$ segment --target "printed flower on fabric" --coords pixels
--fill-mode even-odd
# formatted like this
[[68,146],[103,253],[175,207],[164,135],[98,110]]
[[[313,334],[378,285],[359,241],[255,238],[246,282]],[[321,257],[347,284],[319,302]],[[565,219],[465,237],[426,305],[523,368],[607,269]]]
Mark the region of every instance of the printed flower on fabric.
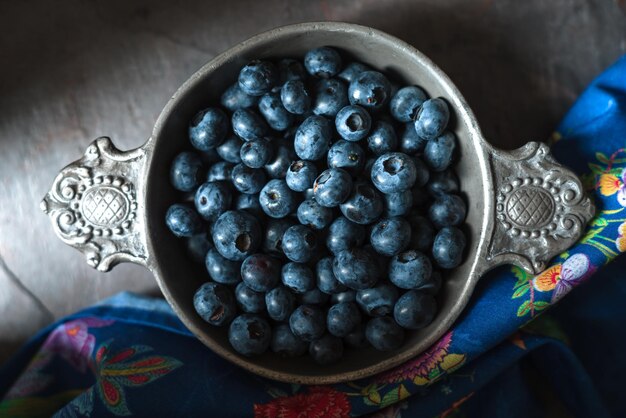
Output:
[[623,222],[618,228],[618,236],[615,242],[616,248],[621,252],[625,252],[626,250],[626,222]]
[[275,399],[265,404],[254,404],[254,414],[255,418],[340,418],[349,416],[351,407],[346,394],[335,390],[327,386],[315,386],[309,388],[308,393],[302,393],[291,396],[281,397]]
[[60,325],[51,332],[43,345],[42,350],[58,354],[82,373],[87,370],[95,344],[95,337],[88,332],[89,328],[97,328],[111,325],[114,321],[87,317],[71,321]]
[[554,291],[550,303],[554,303],[559,300],[573,288],[587,277],[595,270],[586,254],[579,253],[572,255],[561,264],[554,265],[533,279],[533,285],[536,290],[543,292]]
[[617,201],[622,207],[626,207],[626,169],[623,169],[619,178],[613,174],[607,173],[601,174],[599,181],[599,187],[600,191],[603,196],[610,196],[617,193]]

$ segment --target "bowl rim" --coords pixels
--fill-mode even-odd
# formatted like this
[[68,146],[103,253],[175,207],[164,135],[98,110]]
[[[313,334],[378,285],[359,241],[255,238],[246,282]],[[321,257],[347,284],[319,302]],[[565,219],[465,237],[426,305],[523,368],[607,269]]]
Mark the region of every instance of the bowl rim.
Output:
[[[228,61],[261,43],[266,43],[287,36],[320,30],[339,33],[357,33],[361,36],[371,36],[400,50],[404,54],[409,54],[418,62],[428,69],[440,87],[445,91],[457,112],[456,117],[466,125],[471,138],[466,139],[476,148],[482,181],[483,205],[481,226],[476,225],[476,235],[468,245],[466,262],[471,263],[467,279],[460,293],[460,297],[453,304],[448,315],[418,344],[380,362],[359,369],[322,375],[301,375],[295,372],[288,373],[250,362],[246,358],[224,348],[189,319],[170,290],[167,283],[163,278],[163,270],[152,256],[147,261],[147,268],[153,273],[161,291],[180,320],[200,341],[221,357],[255,374],[278,381],[301,384],[331,384],[365,378],[388,370],[418,356],[439,340],[452,326],[465,307],[482,272],[480,261],[485,252],[486,242],[492,228],[489,224],[489,213],[492,209],[493,197],[489,192],[490,169],[487,160],[487,152],[490,146],[484,139],[476,119],[461,93],[448,77],[437,65],[421,52],[406,42],[382,31],[370,27],[344,22],[303,22],[279,27],[257,34],[219,54],[201,67],[182,84],[169,100],[161,112],[154,126],[152,134],[145,147],[149,153],[144,175],[151,172],[155,145],[168,119],[188,92],[192,90],[207,76]],[[148,254],[154,254],[156,243],[149,228],[146,228],[145,239]],[[147,193],[150,188],[146,184],[143,188],[143,200],[147,201]],[[144,211],[145,225],[148,226],[147,211]]]

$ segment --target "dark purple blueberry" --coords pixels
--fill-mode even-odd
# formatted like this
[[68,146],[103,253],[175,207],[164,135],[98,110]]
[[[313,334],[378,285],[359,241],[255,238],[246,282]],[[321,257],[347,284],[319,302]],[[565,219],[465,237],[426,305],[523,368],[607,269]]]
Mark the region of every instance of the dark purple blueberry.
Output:
[[235,135],[230,135],[223,143],[216,147],[216,150],[220,158],[221,158],[225,161],[236,164],[241,162],[240,151],[241,148],[244,143],[240,138]]
[[190,237],[200,232],[202,227],[202,223],[200,218],[195,210],[189,206],[184,204],[174,204],[168,208],[166,215],[166,223],[171,232],[178,237]]
[[382,73],[375,71],[366,71],[361,73],[350,83],[348,91],[349,100],[351,104],[363,106],[367,109],[372,109],[376,110],[380,109],[388,103],[391,95],[391,85],[388,79]]
[[432,266],[429,258],[424,254],[415,250],[410,250],[394,256],[389,264],[389,279],[393,284],[402,289],[417,289],[421,287],[425,284],[430,281],[432,272]]
[[231,190],[226,182],[208,182],[203,184],[197,189],[194,200],[195,207],[200,216],[206,220],[213,221],[219,217],[223,213],[230,209],[232,202],[232,194]]
[[407,215],[411,210],[413,206],[413,194],[411,190],[405,190],[400,192],[394,193],[385,194],[383,195],[385,207],[384,213],[386,217],[402,216]]
[[170,170],[170,182],[174,188],[180,191],[189,192],[195,190],[201,182],[202,160],[197,154],[190,152],[181,152],[173,160]]
[[335,363],[339,361],[343,355],[343,343],[341,339],[330,334],[326,334],[321,338],[311,342],[309,346],[309,353],[316,363],[323,365],[327,365]]
[[344,341],[348,346],[359,349],[365,348],[370,345],[365,335],[365,324],[360,324],[350,333],[344,337]]
[[290,165],[285,178],[288,186],[294,191],[301,192],[313,187],[313,184],[318,174],[315,164],[310,161],[302,160],[294,162]]
[[201,111],[194,116],[189,127],[189,137],[192,145],[197,149],[203,151],[207,151],[216,147],[224,140],[228,131],[228,117],[220,108],[208,108]]
[[422,187],[426,185],[429,180],[430,176],[430,172],[427,166],[420,157],[416,156],[412,156],[414,157],[410,157],[413,161],[415,166],[416,172],[416,179],[414,185],[416,187]]
[[237,310],[234,296],[231,289],[221,284],[209,282],[202,285],[196,292],[193,299],[194,307],[199,316],[205,321],[215,326],[223,326],[229,324],[236,314]]
[[346,66],[336,77],[344,81],[349,84],[363,72],[367,71],[371,71],[371,68],[359,62],[352,62]]
[[253,96],[260,96],[270,91],[279,81],[278,69],[271,62],[265,61],[255,60],[243,67],[239,73],[238,80],[239,87],[247,94]]
[[329,150],[327,156],[327,163],[329,168],[340,168],[345,170],[352,175],[356,175],[360,174],[364,167],[366,158],[363,149],[357,143],[340,140],[334,143]]
[[426,187],[429,193],[434,197],[444,194],[454,194],[459,192],[459,182],[458,178],[452,169],[448,169],[441,172],[436,172],[432,173]]
[[357,291],[356,297],[356,301],[363,311],[368,315],[372,317],[378,317],[392,314],[395,304],[398,299],[399,295],[397,288],[389,283],[381,283],[374,287]]
[[300,115],[306,114],[311,109],[311,98],[303,81],[299,80],[292,80],[285,83],[282,87],[280,92],[280,96],[283,107],[289,112],[293,114]]
[[326,305],[330,299],[330,295],[320,291],[318,288],[313,288],[313,289],[298,295],[298,301],[300,304],[321,305]]
[[283,145],[279,145],[276,149],[274,154],[274,158],[264,167],[268,177],[278,179],[285,178],[287,172],[289,168],[293,161],[297,160],[297,157],[293,149]]
[[416,86],[408,86],[398,90],[392,98],[390,102],[390,113],[398,122],[412,122],[419,108],[422,104],[428,98],[424,90]]
[[322,159],[326,154],[330,146],[330,141],[332,137],[332,126],[330,121],[322,116],[313,115],[304,120],[297,130],[294,139],[294,146],[295,152],[300,159],[314,161]]
[[278,286],[265,294],[265,301],[267,312],[271,319],[282,322],[288,320],[296,305],[296,299],[293,293],[289,289],[284,286]]
[[338,206],[348,198],[352,189],[352,180],[350,176],[345,170],[333,168],[330,168],[321,173],[314,182],[314,199],[321,205],[327,207],[334,207]]
[[409,189],[415,184],[417,175],[415,163],[413,159],[404,153],[394,152],[381,155],[375,162],[371,170],[371,176],[372,182],[377,189],[384,193],[393,193]]
[[420,329],[429,325],[433,320],[437,311],[437,305],[434,297],[425,293],[416,290],[412,290],[402,295],[397,302],[394,309],[394,318],[398,325],[404,328],[412,330]]
[[458,266],[463,260],[463,252],[466,244],[466,240],[465,236],[461,230],[455,227],[444,227],[436,235],[433,243],[432,254],[435,261],[440,267],[447,269],[451,269]]
[[351,249],[351,248],[361,246],[365,239],[365,231],[364,227],[349,220],[342,216],[338,216],[329,227],[326,243],[328,250],[335,255],[344,250]]
[[425,148],[423,157],[425,162],[432,171],[439,172],[446,170],[451,164],[456,146],[456,139],[453,133],[448,131],[443,133],[442,135],[429,141]]
[[297,210],[297,216],[298,220],[302,225],[306,225],[313,229],[320,230],[329,225],[333,219],[333,213],[332,209],[322,206],[313,199],[302,201]]
[[285,180],[277,179],[272,179],[264,186],[260,193],[259,198],[260,205],[265,214],[273,218],[283,218],[295,211],[298,205],[298,197],[296,193],[287,186]]
[[306,71],[303,65],[300,61],[290,58],[282,58],[278,63],[279,77],[281,86],[287,82],[297,80],[305,80],[308,76]]
[[237,210],[242,210],[254,215],[258,216],[263,213],[259,201],[259,194],[242,194],[237,194],[233,207]]
[[299,305],[292,314],[289,319],[289,324],[292,332],[301,339],[308,342],[318,339],[323,335],[326,329],[326,318],[323,310],[319,307],[315,305]]
[[281,264],[275,257],[259,253],[248,256],[243,262],[241,266],[241,276],[244,283],[250,288],[258,292],[266,292],[274,288],[280,282],[281,272]]
[[442,194],[436,198],[436,199],[431,205],[428,212],[428,217],[435,227],[439,229],[446,226],[459,226],[465,219],[467,210],[466,205],[463,199],[457,195],[449,194]]
[[223,257],[233,261],[239,261],[256,252],[261,243],[261,228],[256,218],[246,212],[240,211],[229,211],[222,214],[216,221],[212,230],[212,237],[215,247]]
[[366,225],[376,221],[381,215],[384,209],[384,200],[380,193],[368,182],[360,181],[355,184],[349,197],[340,205],[340,209],[343,215],[351,221],[362,225]]
[[361,323],[361,315],[357,305],[353,302],[338,303],[330,307],[327,314],[327,329],[330,334],[339,337],[344,337],[354,330]]
[[331,295],[331,300],[329,301],[333,304],[341,303],[346,302],[352,302],[356,301],[356,291],[351,289],[335,294]]
[[260,316],[251,314],[242,314],[234,319],[230,326],[228,335],[231,346],[239,353],[246,356],[254,356],[264,353],[269,347],[272,336],[271,328],[268,322]]
[[383,316],[374,318],[368,321],[365,332],[368,342],[375,348],[380,351],[389,351],[397,349],[403,344],[405,336],[404,330],[389,316]]
[[315,93],[312,108],[314,114],[317,115],[329,117],[334,119],[340,109],[350,104],[347,95],[347,87],[342,81],[335,79],[323,79],[318,81],[315,87]]
[[262,248],[264,252],[280,256],[284,255],[282,248],[282,241],[284,233],[288,228],[297,224],[295,220],[291,218],[283,218],[281,219],[269,219],[265,226],[265,233]]
[[208,182],[231,181],[232,177],[232,173],[234,166],[233,164],[225,161],[221,161],[211,165],[207,173],[206,180]]
[[296,293],[301,294],[311,290],[315,287],[315,277],[312,270],[304,263],[290,262],[283,265],[281,275],[281,280],[284,285]]
[[411,226],[411,242],[409,246],[410,248],[425,252],[430,251],[436,231],[428,219],[416,212],[411,212],[407,218]]
[[335,294],[346,291],[348,289],[338,281],[334,275],[333,270],[333,257],[325,257],[318,261],[316,268],[316,281],[318,289],[323,292],[329,294]]
[[200,264],[204,262],[207,254],[209,250],[213,248],[213,244],[210,238],[206,233],[202,232],[203,233],[196,234],[191,237],[187,239],[186,244],[187,252],[190,258],[195,262]]
[[335,118],[335,126],[337,131],[342,138],[348,141],[355,142],[365,138],[369,133],[371,126],[371,117],[367,111],[363,107],[356,105],[350,105],[342,108],[337,114]]
[[294,118],[292,114],[283,106],[280,95],[280,92],[270,92],[263,95],[259,101],[258,107],[260,112],[263,116],[271,128],[278,131],[284,131],[292,125]]
[[308,51],[305,55],[304,60],[304,65],[308,73],[315,77],[327,79],[334,76],[340,72],[342,64],[341,57],[337,51],[329,47],[320,47]]
[[389,257],[396,255],[408,247],[411,240],[411,227],[408,221],[401,217],[394,217],[392,218],[386,218],[381,220],[373,226],[370,235],[370,242],[375,251],[380,254]]
[[254,194],[259,193],[265,184],[266,180],[265,172],[261,169],[254,169],[240,163],[234,166],[231,173],[231,179],[234,186],[239,192],[247,194]]
[[449,119],[449,109],[447,104],[442,98],[435,98],[424,101],[415,116],[414,121],[414,129],[419,137],[429,140],[439,137],[443,132],[447,126]]
[[254,140],[246,142],[240,147],[240,159],[243,164],[251,168],[261,168],[270,162],[273,155],[273,151],[271,143],[264,139],[259,140]]
[[206,269],[210,277],[216,282],[230,285],[238,283],[241,281],[241,277],[240,273],[241,269],[241,262],[237,261],[232,261],[224,258],[216,249],[212,248],[206,253],[205,263]]
[[391,152],[396,151],[398,144],[398,139],[395,131],[392,125],[385,121],[380,120],[375,123],[370,131],[369,136],[366,138],[368,150],[375,155],[380,155]]
[[239,109],[252,107],[256,105],[258,101],[258,97],[252,96],[245,93],[241,88],[238,83],[234,83],[234,84],[227,88],[221,96],[220,101],[221,105],[230,111],[233,112]]
[[242,311],[246,313],[262,313],[266,310],[265,299],[265,293],[255,291],[249,288],[245,283],[241,282],[235,287],[235,296],[237,304]]
[[409,123],[404,125],[400,138],[400,151],[407,154],[412,155],[423,151],[428,141],[418,136],[415,130],[413,123]]
[[269,129],[269,128],[266,122],[257,112],[252,109],[246,109],[239,109],[234,112],[231,119],[232,127],[233,130],[236,135],[245,141],[258,140],[263,139],[266,135]]
[[349,288],[356,290],[365,289],[373,286],[378,280],[380,276],[380,272],[377,264],[371,252],[365,249],[359,248],[354,248],[339,252],[333,260],[333,272],[338,281]]
[[281,323],[274,326],[270,347],[273,352],[284,358],[295,357],[301,356],[307,352],[309,344],[293,334],[288,324],[284,323]]

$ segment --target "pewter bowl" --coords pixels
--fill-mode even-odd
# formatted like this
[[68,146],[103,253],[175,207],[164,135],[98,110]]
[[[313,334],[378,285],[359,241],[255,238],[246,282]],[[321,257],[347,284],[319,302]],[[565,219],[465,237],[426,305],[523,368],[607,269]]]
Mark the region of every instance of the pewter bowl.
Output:
[[[180,87],[161,113],[148,141],[142,147],[129,151],[118,151],[106,136],[95,140],[80,159],[62,170],[42,204],[60,238],[84,253],[89,264],[101,271],[107,271],[119,262],[128,261],[143,265],[153,273],[165,297],[185,325],[206,345],[221,356],[254,373],[277,380],[307,384],[323,384],[362,378],[384,371],[414,357],[429,347],[448,330],[466,305],[478,280],[487,271],[498,265],[513,262],[534,275],[543,270],[550,259],[568,248],[578,239],[594,212],[593,202],[583,194],[581,183],[575,175],[552,158],[546,145],[532,142],[512,152],[497,150],[486,141],[471,110],[460,93],[445,74],[430,60],[410,45],[378,30],[346,23],[323,22],[298,24],[275,29],[247,40],[211,60]],[[307,50],[324,45],[335,47],[345,55],[393,76],[403,83],[421,85],[431,97],[444,97],[453,108],[451,128],[459,139],[460,157],[456,170],[469,208],[465,228],[468,239],[464,264],[446,274],[438,299],[439,311],[430,327],[409,333],[404,346],[392,352],[380,352],[370,349],[346,352],[338,364],[321,367],[308,358],[284,359],[269,353],[253,358],[242,357],[230,347],[225,329],[210,327],[195,313],[192,302],[194,291],[209,278],[203,268],[188,261],[183,243],[169,232],[164,221],[166,210],[179,196],[169,183],[169,168],[173,157],[189,144],[186,139],[188,123],[198,110],[219,103],[219,94],[234,81],[240,67],[255,58],[302,57]]]

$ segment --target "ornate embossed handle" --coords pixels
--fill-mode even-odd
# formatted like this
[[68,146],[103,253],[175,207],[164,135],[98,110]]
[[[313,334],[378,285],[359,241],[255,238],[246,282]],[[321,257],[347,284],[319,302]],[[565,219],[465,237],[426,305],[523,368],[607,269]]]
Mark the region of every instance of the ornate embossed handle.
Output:
[[541,143],[531,142],[523,147],[510,152],[498,150],[492,148],[489,153],[495,195],[492,234],[485,254],[486,270],[501,264],[512,263],[518,265],[531,274],[537,274],[545,269],[550,259],[564,251],[575,243],[581,236],[588,222],[593,217],[595,210],[593,201],[585,195],[582,185],[575,174],[555,161],[546,145]]
[[125,152],[119,151],[106,136],[95,140],[86,150],[83,157],[65,167],[56,178],[50,190],[41,202],[41,209],[49,215],[56,233],[64,242],[84,253],[88,264],[100,271],[108,271],[119,262],[126,261],[147,265],[147,254],[145,242],[145,227],[143,219],[137,212],[143,207],[142,197],[137,195],[137,190],[141,190],[141,182],[147,156],[148,143],[140,148]]

